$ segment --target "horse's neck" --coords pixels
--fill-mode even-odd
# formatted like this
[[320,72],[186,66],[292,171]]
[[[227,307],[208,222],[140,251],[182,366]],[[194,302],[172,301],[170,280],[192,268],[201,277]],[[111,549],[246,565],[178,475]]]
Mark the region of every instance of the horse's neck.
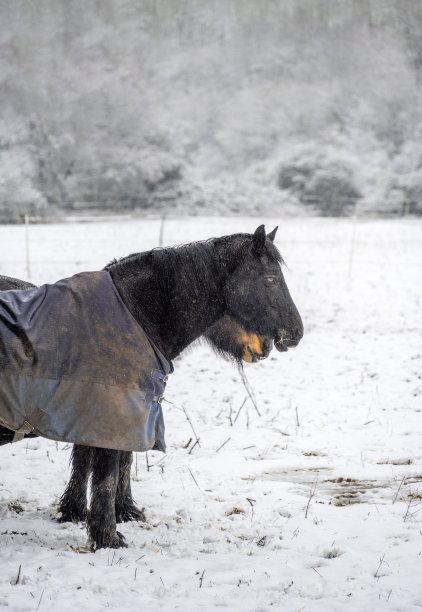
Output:
[[[170,290],[166,290],[165,284],[157,282],[157,273],[153,274],[140,258],[138,261],[127,264],[121,262],[109,270],[118,291],[126,305],[140,325],[160,350],[171,361],[186,347],[200,336],[224,314],[224,306],[219,289],[223,281],[214,277],[212,282],[205,284],[201,278],[197,278],[181,265],[172,271],[173,279]],[[163,269],[161,274],[165,275],[168,271]]]

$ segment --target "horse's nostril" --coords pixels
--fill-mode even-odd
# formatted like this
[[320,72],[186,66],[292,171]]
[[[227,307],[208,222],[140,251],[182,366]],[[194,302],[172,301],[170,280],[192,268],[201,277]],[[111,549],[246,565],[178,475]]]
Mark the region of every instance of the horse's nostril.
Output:
[[288,346],[293,347],[298,345],[303,336],[303,328],[296,328],[295,331],[294,329],[290,338],[286,338],[286,342]]

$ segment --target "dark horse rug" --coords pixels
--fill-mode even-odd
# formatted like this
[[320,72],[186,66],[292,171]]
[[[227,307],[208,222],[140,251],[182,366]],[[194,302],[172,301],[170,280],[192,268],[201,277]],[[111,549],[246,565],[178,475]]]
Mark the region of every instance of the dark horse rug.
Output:
[[107,271],[81,274],[35,289],[0,291],[0,424],[16,432],[15,439],[19,439],[26,433],[32,432],[50,439],[126,451],[165,450],[163,417],[161,403],[167,377],[172,369],[171,365],[152,343],[122,301]]

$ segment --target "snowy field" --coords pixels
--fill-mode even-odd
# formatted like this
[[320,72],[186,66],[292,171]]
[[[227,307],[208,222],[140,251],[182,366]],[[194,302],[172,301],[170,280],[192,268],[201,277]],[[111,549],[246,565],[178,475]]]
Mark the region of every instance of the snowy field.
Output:
[[[287,263],[286,279],[305,324],[305,336],[298,348],[285,354],[273,352],[265,362],[244,368],[256,398],[259,414],[248,397],[238,371],[203,346],[193,348],[176,361],[164,404],[168,453],[150,453],[137,455],[132,472],[134,498],[146,510],[147,522],[120,525],[130,547],[87,553],[85,526],[55,523],[56,504],[68,477],[69,445],[37,439],[0,449],[0,605],[12,610],[168,610],[293,611],[410,611],[422,609],[422,427],[421,422],[422,400],[422,220],[360,221],[325,219],[266,220],[267,230],[280,223],[277,243]],[[37,283],[50,282],[80,271],[101,268],[113,258],[158,245],[160,220],[123,220],[30,227],[31,280]],[[169,245],[239,231],[254,231],[257,219],[194,219],[166,221],[163,242]],[[23,227],[0,225],[0,274],[27,277]],[[201,443],[193,448],[194,435],[182,407],[189,416]]]

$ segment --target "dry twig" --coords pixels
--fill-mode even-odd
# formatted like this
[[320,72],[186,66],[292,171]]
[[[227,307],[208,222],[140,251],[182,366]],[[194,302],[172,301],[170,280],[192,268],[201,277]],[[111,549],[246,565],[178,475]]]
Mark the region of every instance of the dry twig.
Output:
[[254,505],[256,502],[256,500],[251,498],[246,498],[251,507],[252,511],[251,518],[251,522],[253,521],[254,511]]
[[308,500],[305,511],[305,518],[309,517],[308,516],[308,512],[311,501],[313,498],[315,494],[318,480],[318,474],[317,472],[316,477],[312,485],[310,490],[310,494]]
[[36,607],[36,612],[37,612],[40,606],[43,595],[45,589],[44,588],[41,594],[40,598],[38,602],[37,609]]
[[258,408],[255,396],[249,382],[246,377],[245,373],[242,369],[241,374],[241,376],[243,384],[248,395],[259,417],[260,416],[261,418],[261,414]]
[[405,478],[405,476],[403,476],[401,480],[398,488],[392,502],[394,504],[397,500],[398,495],[401,488],[404,482]]
[[217,454],[221,448],[223,448],[227,442],[228,443],[230,441],[231,437],[229,437],[226,441],[221,444],[216,451]]
[[201,446],[199,441],[199,437],[197,435],[192,422],[184,406],[182,405],[181,407],[190,426],[193,432],[196,439],[196,443],[197,443],[200,448]]
[[246,396],[243,401],[239,408],[235,418],[234,420],[234,424],[236,422],[239,415],[247,400],[248,399],[247,396]]
[[197,445],[199,445],[199,439],[197,439],[190,449],[188,453],[189,454],[191,454],[193,450],[196,446]]
[[204,496],[206,495],[199,486],[197,481],[189,467],[188,466],[188,471],[189,471],[197,487]]

